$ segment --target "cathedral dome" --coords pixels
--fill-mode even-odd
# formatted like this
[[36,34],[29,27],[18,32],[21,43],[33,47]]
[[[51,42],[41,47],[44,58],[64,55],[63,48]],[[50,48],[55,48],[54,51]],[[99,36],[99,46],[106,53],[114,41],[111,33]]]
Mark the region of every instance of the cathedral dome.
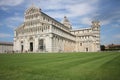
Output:
[[68,22],[69,24],[69,21],[66,16],[64,16],[63,23],[64,23]]
[[67,17],[65,15],[64,18],[62,22],[62,24],[63,24],[69,28],[70,29],[72,29],[71,24]]

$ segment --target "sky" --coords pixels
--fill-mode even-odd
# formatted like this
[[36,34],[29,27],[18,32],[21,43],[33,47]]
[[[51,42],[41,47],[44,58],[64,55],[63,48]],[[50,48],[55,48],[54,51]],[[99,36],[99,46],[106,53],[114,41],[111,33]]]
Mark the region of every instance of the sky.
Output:
[[14,30],[24,22],[24,16],[25,10],[29,8],[33,4],[37,7],[41,8],[42,12],[43,12],[56,19],[57,21],[61,22],[64,16],[67,16],[72,25],[73,30],[74,29],[77,29],[86,28],[91,26],[91,21],[94,20],[98,20],[100,21],[101,29],[101,38],[100,36],[101,41],[101,45],[116,44],[120,44],[120,0],[0,0],[0,41],[13,42],[14,34]]

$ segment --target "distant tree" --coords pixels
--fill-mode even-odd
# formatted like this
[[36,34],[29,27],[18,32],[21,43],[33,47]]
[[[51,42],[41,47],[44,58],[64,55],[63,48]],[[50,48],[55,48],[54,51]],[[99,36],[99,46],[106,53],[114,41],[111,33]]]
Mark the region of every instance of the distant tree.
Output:
[[101,45],[101,47],[100,45],[101,51],[105,51],[105,45]]

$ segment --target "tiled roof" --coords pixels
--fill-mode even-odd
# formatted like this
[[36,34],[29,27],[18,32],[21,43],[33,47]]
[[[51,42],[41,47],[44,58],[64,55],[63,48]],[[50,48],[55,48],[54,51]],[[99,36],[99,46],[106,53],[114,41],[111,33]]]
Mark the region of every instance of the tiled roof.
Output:
[[13,42],[0,42],[0,45],[13,45]]

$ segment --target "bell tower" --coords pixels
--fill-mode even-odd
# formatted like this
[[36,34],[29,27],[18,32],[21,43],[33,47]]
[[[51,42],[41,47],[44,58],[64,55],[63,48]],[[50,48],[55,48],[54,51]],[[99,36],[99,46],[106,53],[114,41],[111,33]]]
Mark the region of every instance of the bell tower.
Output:
[[95,20],[93,21],[92,22],[92,27],[97,29],[98,28],[100,27],[100,21]]
[[100,22],[101,21],[96,20],[92,21],[92,25],[91,26],[93,35],[94,47],[95,50],[100,51]]

